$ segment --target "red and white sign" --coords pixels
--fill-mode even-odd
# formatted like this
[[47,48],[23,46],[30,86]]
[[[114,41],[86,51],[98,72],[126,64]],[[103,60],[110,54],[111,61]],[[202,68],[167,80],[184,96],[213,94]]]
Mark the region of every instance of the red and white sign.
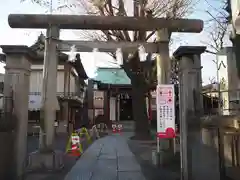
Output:
[[157,136],[160,138],[173,138],[176,136],[175,127],[175,99],[174,94],[175,96],[174,89],[174,85],[170,84],[165,84],[161,85],[158,85],[157,88]]

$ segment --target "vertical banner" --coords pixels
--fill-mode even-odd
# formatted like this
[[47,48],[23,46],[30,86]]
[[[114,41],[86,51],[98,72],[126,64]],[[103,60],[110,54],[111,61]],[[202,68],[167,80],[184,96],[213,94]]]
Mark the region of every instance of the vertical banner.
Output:
[[174,85],[172,84],[162,84],[157,86],[157,136],[160,138],[173,138],[176,136],[175,127],[175,100]]

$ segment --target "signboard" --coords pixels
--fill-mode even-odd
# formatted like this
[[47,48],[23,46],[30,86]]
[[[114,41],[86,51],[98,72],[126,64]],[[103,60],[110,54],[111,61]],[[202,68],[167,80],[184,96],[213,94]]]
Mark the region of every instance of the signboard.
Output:
[[175,100],[174,85],[170,84],[166,85],[165,84],[163,85],[158,85],[157,88],[157,136],[160,138],[174,138],[176,134],[175,131]]

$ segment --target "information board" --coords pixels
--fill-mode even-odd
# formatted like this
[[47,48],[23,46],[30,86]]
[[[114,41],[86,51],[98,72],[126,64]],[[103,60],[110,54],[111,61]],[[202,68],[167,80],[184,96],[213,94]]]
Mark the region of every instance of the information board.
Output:
[[157,136],[160,138],[173,138],[176,136],[175,129],[175,100],[174,85],[172,84],[163,84],[157,86],[157,132]]

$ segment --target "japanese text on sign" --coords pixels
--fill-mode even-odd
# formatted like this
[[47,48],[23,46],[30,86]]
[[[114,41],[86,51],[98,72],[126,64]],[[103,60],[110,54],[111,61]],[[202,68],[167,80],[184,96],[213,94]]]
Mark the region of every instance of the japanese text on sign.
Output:
[[157,88],[157,134],[159,138],[174,138],[175,136],[175,101],[174,94],[175,96],[174,89],[174,85],[170,84],[168,85],[158,85]]

